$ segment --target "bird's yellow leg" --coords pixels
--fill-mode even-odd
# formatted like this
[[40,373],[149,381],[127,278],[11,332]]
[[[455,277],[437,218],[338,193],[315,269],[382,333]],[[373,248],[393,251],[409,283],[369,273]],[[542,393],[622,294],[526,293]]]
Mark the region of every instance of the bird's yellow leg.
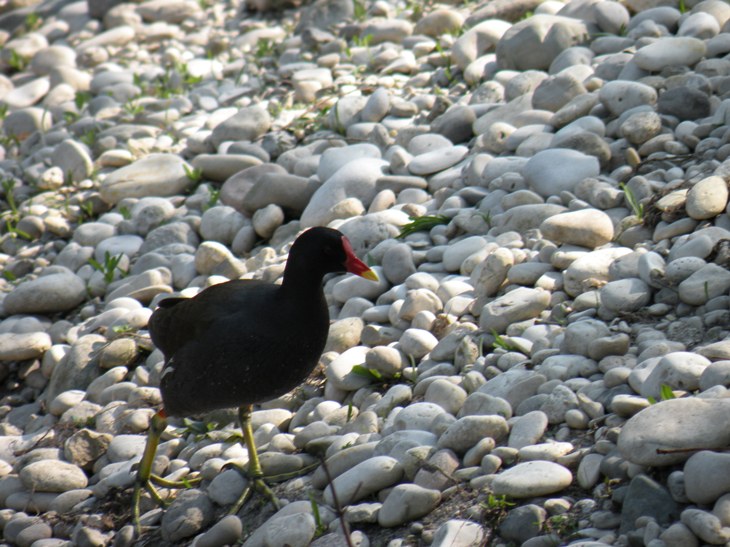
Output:
[[158,503],[162,502],[161,498],[150,482],[150,478],[152,475],[152,467],[161,436],[167,425],[167,420],[163,412],[157,412],[151,419],[146,446],[137,470],[137,476],[135,482],[133,494],[133,517],[137,533],[141,534],[140,517],[140,501],[142,488],[146,488]]
[[139,464],[133,492],[133,518],[137,533],[141,534],[140,517],[140,504],[142,489],[146,489],[158,505],[164,506],[168,504],[162,498],[153,483],[166,488],[186,488],[199,483],[202,479],[198,477],[182,481],[169,481],[152,473],[152,468],[161,436],[167,426],[167,419],[163,410],[152,416],[150,424],[146,446]]
[[241,425],[243,437],[249,456],[249,461],[248,472],[249,482],[239,498],[231,509],[230,514],[236,514],[246,502],[249,498],[253,489],[258,491],[272,502],[278,510],[280,507],[280,503],[263,478],[263,473],[255,444],[251,420],[252,405],[244,405],[239,408],[239,417]]

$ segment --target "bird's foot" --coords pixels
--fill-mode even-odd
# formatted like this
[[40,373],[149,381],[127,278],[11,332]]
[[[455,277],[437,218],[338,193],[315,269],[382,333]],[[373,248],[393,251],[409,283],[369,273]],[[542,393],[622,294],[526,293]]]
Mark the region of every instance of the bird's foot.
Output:
[[160,507],[165,508],[170,505],[171,501],[164,498],[160,493],[157,486],[167,489],[185,489],[193,487],[197,485],[202,481],[202,477],[194,477],[177,481],[172,481],[151,473],[147,479],[138,476],[134,486],[133,495],[133,517],[136,533],[141,536],[140,509],[142,491],[144,490],[148,492],[150,496]]
[[277,510],[281,509],[281,504],[276,496],[266,482],[267,478],[259,473],[252,473],[250,469],[246,467],[232,463],[227,463],[223,468],[233,468],[246,478],[247,482],[243,491],[237,500],[231,508],[228,514],[237,514],[240,510],[251,497],[255,491],[272,503]]

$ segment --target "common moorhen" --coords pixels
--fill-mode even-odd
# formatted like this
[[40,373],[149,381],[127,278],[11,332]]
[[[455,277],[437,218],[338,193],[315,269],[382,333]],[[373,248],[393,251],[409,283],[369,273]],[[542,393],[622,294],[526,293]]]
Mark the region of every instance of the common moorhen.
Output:
[[[148,322],[151,339],[166,357],[159,384],[164,407],[152,417],[146,448],[138,468],[133,497],[134,520],[139,531],[139,504],[142,487],[146,488],[157,502],[163,503],[152,482],[168,487],[181,487],[192,482],[172,483],[152,474],[151,469],[160,437],[167,425],[167,417],[192,415],[223,408],[238,407],[243,436],[249,455],[248,473],[253,487],[277,502],[265,483],[256,450],[250,419],[253,404],[283,395],[301,383],[318,362],[326,342],[329,326],[329,314],[322,286],[323,277],[328,273],[349,272],[377,282],[377,275],[355,255],[347,238],[337,230],[317,226],[304,232],[295,241],[290,250],[281,285],[251,280],[234,280],[209,287],[192,298],[168,298],[161,301]],[[239,499],[238,508],[250,494],[250,486]]]

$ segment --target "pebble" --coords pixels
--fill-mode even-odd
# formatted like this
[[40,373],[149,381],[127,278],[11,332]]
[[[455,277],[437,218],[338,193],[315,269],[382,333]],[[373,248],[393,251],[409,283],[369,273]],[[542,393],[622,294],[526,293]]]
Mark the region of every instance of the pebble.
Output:
[[666,67],[679,65],[692,66],[704,57],[706,49],[704,42],[697,38],[689,36],[662,37],[654,42],[638,50],[634,56],[634,61],[638,67],[651,72],[658,72]]
[[167,541],[175,542],[192,536],[210,523],[213,517],[213,505],[206,494],[198,490],[185,490],[180,492],[163,516],[160,527],[163,538]]
[[599,173],[599,163],[595,157],[589,156],[575,150],[565,149],[550,149],[541,151],[530,158],[524,168],[525,179],[532,189],[540,195],[546,197],[558,194],[562,191],[573,191],[578,183],[589,177],[596,177]]
[[587,247],[593,249],[601,246],[611,241],[614,236],[614,229],[613,224],[609,216],[601,211],[593,209],[586,209],[577,211],[562,213],[549,217],[541,223],[540,230],[546,238],[557,243],[563,243]]
[[396,483],[400,480],[403,474],[403,468],[397,460],[389,456],[375,456],[354,466],[337,477],[324,491],[325,502],[330,506],[334,504],[333,491],[335,491],[340,504],[346,505],[368,497],[372,494]]
[[572,483],[572,473],[564,467],[556,463],[547,461],[530,461],[518,464],[504,471],[495,478],[492,483],[492,489],[495,495],[504,495],[513,498],[526,498],[551,494],[561,491]]
[[452,519],[447,521],[438,528],[434,534],[432,544],[441,546],[450,545],[457,547],[464,547],[482,542],[485,536],[484,529],[477,523],[472,521],[456,519]]
[[190,187],[192,182],[187,173],[192,172],[193,168],[189,166],[178,156],[171,154],[151,154],[129,165],[116,170],[105,178],[100,188],[100,195],[106,202],[115,203],[125,198],[142,198],[148,196],[169,196],[181,193]]
[[419,518],[428,514],[437,506],[441,499],[441,493],[437,490],[424,488],[415,484],[401,484],[394,487],[385,499],[378,515],[378,523],[385,527],[392,527],[401,525]]
[[24,486],[34,491],[43,492],[63,492],[75,489],[87,487],[87,479],[83,471],[76,466],[66,462],[55,460],[39,460],[27,465],[20,470],[19,476]]
[[[617,443],[622,454],[629,460],[640,465],[668,465],[686,461],[690,454],[680,449],[702,446],[709,449],[724,442],[723,436],[712,427],[714,415],[722,411],[722,400],[718,399],[711,401],[691,398],[667,400],[648,407],[631,418],[622,429]],[[681,424],[682,436],[676,436],[676,424]],[[670,451],[657,453],[657,449]]]
[[690,190],[687,195],[686,207],[688,215],[692,218],[698,220],[702,220],[715,217],[723,211],[728,200],[728,187],[723,178],[715,176],[711,176],[696,183]]
[[86,296],[86,287],[83,281],[75,274],[62,268],[60,271],[52,272],[32,280],[23,282],[16,286],[3,300],[3,308],[7,314],[16,314],[51,313],[67,311],[79,305]]

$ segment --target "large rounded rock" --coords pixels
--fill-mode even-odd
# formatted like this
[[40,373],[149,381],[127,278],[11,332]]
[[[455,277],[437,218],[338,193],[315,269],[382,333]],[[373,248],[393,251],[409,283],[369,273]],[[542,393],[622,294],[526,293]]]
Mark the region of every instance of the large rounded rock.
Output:
[[493,331],[503,333],[509,325],[519,321],[536,318],[550,303],[550,293],[542,289],[535,289],[520,287],[488,303],[482,308],[480,316],[480,327],[488,332]]
[[700,504],[710,504],[726,493],[730,492],[730,454],[707,451],[702,451],[692,455],[687,461],[684,467],[684,483],[687,496],[692,502]]
[[337,204],[348,198],[355,198],[361,201],[364,206],[368,207],[376,192],[375,187],[376,181],[383,175],[382,168],[388,164],[383,160],[368,158],[362,158],[351,161],[344,165],[328,178],[314,194],[301,215],[301,227],[308,227],[327,224],[338,217],[336,209]]
[[692,449],[703,448],[710,450],[726,447],[730,442],[730,430],[716,427],[720,423],[724,423],[730,410],[730,399],[714,399],[680,398],[660,402],[641,411],[624,424],[618,439],[618,447],[624,458],[636,464],[650,466],[661,466],[672,465],[685,461],[692,453]]
[[61,312],[71,310],[83,302],[86,297],[86,288],[82,279],[69,271],[55,272],[30,281],[22,282],[7,295],[3,302],[3,308],[7,314],[41,314]]
[[193,181],[189,174],[193,170],[183,159],[176,155],[170,154],[151,154],[110,174],[105,178],[100,187],[100,192],[102,199],[113,204],[124,198],[139,198],[147,196],[169,196],[183,193],[192,186]]
[[687,214],[692,218],[698,220],[703,220],[713,218],[724,211],[728,200],[728,189],[727,184],[723,178],[718,176],[711,176],[697,182],[689,191],[687,195],[686,206]]
[[524,170],[524,176],[531,188],[543,197],[548,197],[556,195],[565,190],[572,192],[578,184],[586,178],[599,176],[600,167],[597,157],[586,155],[575,150],[567,149],[549,149],[536,153],[526,164]]
[[507,30],[497,44],[496,50],[498,63],[500,68],[518,70],[547,70],[559,53],[566,49],[584,41],[594,29],[593,25],[574,18],[543,14],[537,14],[517,23]]
[[208,525],[213,518],[213,504],[205,493],[199,490],[184,490],[178,496],[163,516],[161,524],[161,531],[163,539],[170,542],[177,542],[195,534]]
[[662,37],[638,50],[634,56],[634,61],[638,67],[651,72],[658,72],[667,67],[682,66],[693,66],[705,56],[706,48],[704,41],[693,37],[684,36],[682,37]]
[[556,463],[547,461],[532,461],[519,464],[499,474],[492,483],[492,490],[495,495],[503,495],[513,498],[528,498],[547,495],[561,491],[570,485],[572,481],[572,473],[566,468]]
[[591,248],[595,248],[610,242],[614,235],[614,228],[610,217],[602,211],[595,209],[584,209],[563,213],[551,217],[542,222],[540,230],[545,238],[557,243],[566,243]]
[[271,127],[271,119],[267,109],[259,105],[255,105],[243,108],[235,114],[222,122],[215,127],[211,136],[212,144],[217,148],[222,143],[226,141],[253,141],[265,133]]
[[564,289],[570,296],[577,296],[582,293],[602,285],[609,280],[609,267],[615,259],[631,252],[630,249],[623,247],[615,247],[596,250],[580,257],[573,261],[564,272]]
[[75,489],[85,488],[88,482],[87,478],[83,471],[77,466],[63,461],[46,459],[33,462],[24,467],[19,474],[20,479],[24,486],[31,491],[44,492],[64,492]]

